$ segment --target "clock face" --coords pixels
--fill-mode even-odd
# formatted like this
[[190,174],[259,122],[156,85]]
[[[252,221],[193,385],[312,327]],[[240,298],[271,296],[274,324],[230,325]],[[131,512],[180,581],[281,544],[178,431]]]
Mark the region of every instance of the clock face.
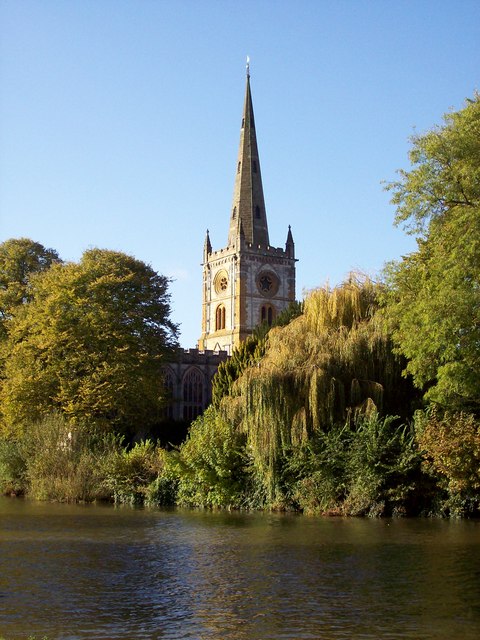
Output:
[[267,297],[272,297],[277,293],[279,285],[279,281],[277,275],[270,271],[263,271],[258,274],[256,280],[257,288],[261,294]]

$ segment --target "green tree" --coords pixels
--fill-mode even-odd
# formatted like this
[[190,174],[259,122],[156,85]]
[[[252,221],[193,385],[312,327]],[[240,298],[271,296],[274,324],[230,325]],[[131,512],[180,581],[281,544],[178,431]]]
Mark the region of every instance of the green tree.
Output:
[[9,323],[9,335],[6,347],[5,375],[0,394],[4,430],[8,433],[21,431],[24,425],[40,419],[53,410],[59,411],[71,421],[86,419],[91,424],[129,433],[133,429],[154,424],[159,418],[162,405],[161,369],[162,357],[168,349],[176,345],[177,327],[171,322],[168,287],[169,281],[144,263],[124,254],[112,251],[94,249],[84,253],[80,263],[56,264],[30,282],[31,302],[17,309]]
[[253,333],[234,350],[231,358],[221,363],[213,379],[212,390],[212,401],[214,406],[218,407],[222,398],[232,392],[233,384],[245,370],[248,367],[259,361],[265,354],[267,339],[268,334],[271,328],[285,326],[303,313],[303,304],[297,301],[290,303],[288,307],[281,312],[274,321],[271,327],[265,321],[256,327]]
[[400,180],[389,184],[386,188],[393,192],[392,202],[397,206],[396,224],[404,223],[409,232],[417,235],[417,250],[399,261],[386,267],[387,293],[385,297],[386,313],[393,330],[393,338],[398,352],[407,357],[406,371],[412,375],[416,385],[425,391],[427,399],[455,410],[478,410],[480,406],[480,253],[480,95],[475,95],[462,110],[444,116],[445,124],[424,134],[413,136],[410,157],[413,166],[410,171],[400,171]]
[[46,270],[54,263],[60,262],[57,252],[27,238],[10,239],[0,244],[0,338],[5,337],[5,324],[17,307],[31,300],[30,287],[30,282],[32,275]]
[[217,411],[247,436],[247,447],[252,456],[257,477],[262,479],[267,502],[274,504],[283,500],[279,467],[281,460],[290,454],[291,449],[308,441],[318,433],[373,411],[403,415],[409,413],[414,396],[410,380],[401,378],[403,363],[392,352],[392,344],[384,322],[377,314],[379,287],[367,279],[361,280],[352,275],[348,281],[333,289],[327,286],[311,292],[304,302],[304,313],[285,326],[272,329],[269,333],[264,356],[253,366],[247,367],[232,385],[232,392],[221,400]]

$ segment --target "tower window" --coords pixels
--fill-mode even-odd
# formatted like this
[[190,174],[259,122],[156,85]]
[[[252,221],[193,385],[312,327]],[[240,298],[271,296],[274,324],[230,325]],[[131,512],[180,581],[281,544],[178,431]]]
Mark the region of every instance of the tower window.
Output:
[[258,205],[255,208],[255,217],[258,219],[260,219],[261,215],[260,208]]
[[232,217],[235,218],[236,218],[237,209],[235,206],[233,209]]
[[241,166],[241,162],[238,162],[237,169],[237,173],[240,173]]
[[225,329],[226,312],[225,307],[222,303],[221,305],[220,305],[216,308],[215,327],[216,332],[217,331]]
[[246,119],[242,118],[242,129],[244,128],[245,124],[245,120]]
[[266,322],[269,326],[271,326],[275,317],[275,312],[274,308],[270,305],[265,305],[261,307],[261,322],[264,323]]
[[257,173],[257,162],[255,161],[253,161],[253,172],[256,173]]

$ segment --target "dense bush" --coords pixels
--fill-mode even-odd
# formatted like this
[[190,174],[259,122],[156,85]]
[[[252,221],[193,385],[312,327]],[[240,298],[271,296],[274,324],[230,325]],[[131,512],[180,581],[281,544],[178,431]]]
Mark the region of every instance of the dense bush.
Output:
[[166,454],[166,468],[163,475],[163,479],[177,483],[177,504],[187,506],[216,507],[244,507],[247,476],[248,458],[245,447],[245,436],[240,434],[211,407],[192,424],[188,438],[178,451],[173,451]]
[[53,413],[40,421],[29,426],[28,432],[20,442],[20,447],[25,463],[26,491],[30,497],[42,500],[72,501],[90,501],[110,498],[104,486],[104,475],[103,462],[119,450],[120,442],[114,436],[100,433],[84,424],[72,425],[61,414]]
[[480,511],[480,422],[473,415],[462,413],[446,413],[442,416],[437,410],[431,410],[426,412],[418,412],[415,417],[418,441],[423,457],[423,467],[437,486],[434,509],[437,513],[456,517],[470,515],[478,515]]
[[133,505],[140,505],[149,501],[151,491],[150,486],[158,477],[163,467],[160,451],[150,439],[136,444],[129,450],[123,449],[117,451],[104,462],[103,469],[105,476],[104,484],[116,503],[125,503]]

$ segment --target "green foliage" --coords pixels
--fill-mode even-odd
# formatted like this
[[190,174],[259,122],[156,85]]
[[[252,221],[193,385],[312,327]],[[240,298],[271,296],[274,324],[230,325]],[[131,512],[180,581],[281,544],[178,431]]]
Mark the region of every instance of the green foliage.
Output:
[[100,433],[84,424],[80,425],[69,423],[61,414],[55,413],[45,417],[40,421],[29,425],[28,436],[15,441],[25,469],[22,475],[24,482],[23,490],[30,497],[41,500],[49,500],[65,502],[92,501],[99,499],[106,499],[110,497],[104,487],[104,476],[103,466],[111,455],[115,455],[120,447],[120,441],[111,435]]
[[147,440],[136,444],[129,450],[118,450],[103,466],[105,477],[104,485],[107,487],[115,502],[120,504],[141,505],[150,501],[151,485],[158,477],[162,469],[162,459],[159,451],[152,441]]
[[8,240],[0,244],[0,337],[4,338],[6,330],[5,324],[17,308],[31,300],[30,284],[33,275],[46,271],[52,264],[60,262],[57,252],[51,249],[47,249],[40,244],[25,238]]
[[231,358],[220,364],[216,374],[213,379],[212,388],[212,401],[214,406],[218,407],[222,398],[232,394],[233,384],[241,375],[247,367],[251,366],[260,360],[265,353],[268,332],[274,327],[286,326],[303,312],[303,304],[297,301],[291,303],[285,310],[278,315],[271,328],[266,322],[261,324],[254,330],[253,334],[240,344],[233,352]]
[[255,336],[250,336],[237,347],[233,352],[231,357],[220,364],[212,382],[212,402],[215,407],[219,406],[220,402],[223,397],[231,394],[233,384],[248,366],[250,366],[261,358],[264,352],[264,340],[260,340]]
[[451,410],[479,411],[480,405],[480,276],[480,96],[476,95],[463,110],[445,116],[445,125],[412,139],[413,147],[410,153],[413,168],[409,171],[400,171],[401,180],[387,186],[394,192],[392,202],[397,205],[396,223],[406,223],[410,232],[419,234],[417,250],[399,262],[390,264],[386,269],[385,314],[391,326],[397,351],[407,358],[406,372],[411,374],[416,385],[426,392],[426,398]]
[[374,410],[384,411],[389,413],[407,411],[412,398],[411,384],[401,377],[402,364],[392,355],[390,339],[384,324],[378,316],[378,287],[367,279],[363,281],[353,278],[333,290],[327,286],[312,292],[305,301],[304,313],[284,327],[272,329],[269,333],[264,357],[252,367],[246,368],[233,387],[231,395],[223,399],[220,405],[221,414],[247,436],[248,447],[252,455],[255,470],[264,481],[269,503],[281,500],[281,494],[278,462],[294,447],[309,440],[316,434],[330,430],[333,426]]
[[0,493],[7,495],[21,495],[25,492],[26,486],[26,463],[21,446],[17,440],[4,438],[0,438]]
[[168,466],[164,459],[169,455],[165,450],[159,452],[162,458],[162,470],[158,476],[146,487],[144,502],[147,506],[159,507],[173,506],[177,503],[178,485],[178,478],[172,469],[172,465]]
[[456,516],[467,515],[480,512],[480,422],[472,415],[461,413],[445,413],[442,417],[435,408],[425,412],[418,412],[415,417],[419,446],[422,452],[424,469],[435,478],[443,493],[436,508],[441,512]]
[[420,458],[412,429],[398,423],[397,419],[390,416],[382,418],[374,411],[370,416],[359,418],[355,425],[337,425],[327,432],[319,432],[305,444],[293,449],[284,470],[284,482],[294,506],[310,513],[356,516],[407,515],[415,512],[414,496],[419,487]]
[[167,453],[165,477],[178,479],[177,503],[184,506],[209,507],[243,507],[245,484],[247,480],[247,468],[248,460],[245,449],[245,438],[235,431],[232,426],[222,419],[215,410],[211,407],[192,424],[188,438],[178,451]]
[[20,434],[28,423],[37,421],[53,410],[61,411],[70,421],[79,422],[85,418],[89,424],[129,434],[139,423],[147,427],[159,420],[162,406],[161,371],[162,358],[168,349],[175,345],[177,328],[170,321],[168,279],[159,275],[142,262],[118,252],[95,249],[84,253],[80,263],[56,264],[30,282],[30,302],[17,310],[8,324],[9,334],[6,346],[5,375],[0,394],[4,434]]
[[420,456],[416,446],[414,431],[411,427],[400,425],[395,417],[389,416],[381,419],[376,412],[368,416],[361,418],[355,430],[351,441],[347,469],[347,486],[346,497],[343,507],[345,513],[349,515],[366,515],[375,516],[387,514],[400,515],[407,514],[414,491],[419,487],[415,484],[418,480],[420,464]]
[[346,471],[348,463],[348,451],[352,434],[349,425],[336,425],[326,432],[320,432],[307,442],[293,448],[285,460],[285,464],[282,476],[282,489],[288,501],[291,501],[292,506],[306,513],[316,513],[336,515],[342,515],[342,504],[345,498],[346,486]]

